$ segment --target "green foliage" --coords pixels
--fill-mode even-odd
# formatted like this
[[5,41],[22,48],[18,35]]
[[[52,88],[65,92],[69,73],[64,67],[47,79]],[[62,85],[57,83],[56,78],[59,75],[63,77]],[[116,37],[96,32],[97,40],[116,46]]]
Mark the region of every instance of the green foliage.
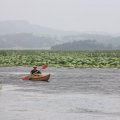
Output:
[[40,66],[47,64],[50,66],[58,67],[62,67],[79,68],[119,68],[120,66],[120,51],[73,51],[53,51],[31,50],[1,50],[0,53],[0,66],[31,66],[35,65]]

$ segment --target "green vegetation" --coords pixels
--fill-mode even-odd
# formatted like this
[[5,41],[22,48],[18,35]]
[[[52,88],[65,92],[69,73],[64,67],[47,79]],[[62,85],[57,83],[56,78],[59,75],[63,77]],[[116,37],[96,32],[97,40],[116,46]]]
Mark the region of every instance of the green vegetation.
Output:
[[54,51],[30,50],[0,50],[0,66],[31,66],[35,65],[40,66],[47,64],[50,66],[59,67],[63,67],[78,68],[76,67],[83,68],[119,68],[120,66],[120,51],[73,51],[70,52],[66,51]]

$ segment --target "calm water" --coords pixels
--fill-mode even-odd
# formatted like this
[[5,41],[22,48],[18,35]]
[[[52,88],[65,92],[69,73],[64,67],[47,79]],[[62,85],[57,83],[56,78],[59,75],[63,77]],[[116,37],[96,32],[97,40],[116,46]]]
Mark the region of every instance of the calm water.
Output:
[[41,71],[46,74],[50,72],[51,77],[49,82],[36,81],[23,81],[21,78],[28,74],[32,68],[16,67],[9,68],[0,68],[0,120],[69,120],[120,120],[120,69],[78,69],[56,68],[51,68]]

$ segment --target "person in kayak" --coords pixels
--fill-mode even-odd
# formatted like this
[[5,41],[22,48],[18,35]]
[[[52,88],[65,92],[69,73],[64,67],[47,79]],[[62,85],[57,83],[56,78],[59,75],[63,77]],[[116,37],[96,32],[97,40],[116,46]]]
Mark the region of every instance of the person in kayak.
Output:
[[31,75],[36,75],[41,74],[41,71],[39,70],[37,70],[37,66],[34,66],[32,71],[31,69]]

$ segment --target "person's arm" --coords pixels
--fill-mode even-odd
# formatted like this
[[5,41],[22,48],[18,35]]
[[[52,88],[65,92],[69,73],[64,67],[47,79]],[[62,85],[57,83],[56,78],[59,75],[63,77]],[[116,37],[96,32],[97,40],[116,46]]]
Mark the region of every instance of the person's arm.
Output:
[[41,72],[42,71],[38,70],[37,73],[41,74]]
[[31,70],[30,74],[32,75],[33,74],[33,70]]

